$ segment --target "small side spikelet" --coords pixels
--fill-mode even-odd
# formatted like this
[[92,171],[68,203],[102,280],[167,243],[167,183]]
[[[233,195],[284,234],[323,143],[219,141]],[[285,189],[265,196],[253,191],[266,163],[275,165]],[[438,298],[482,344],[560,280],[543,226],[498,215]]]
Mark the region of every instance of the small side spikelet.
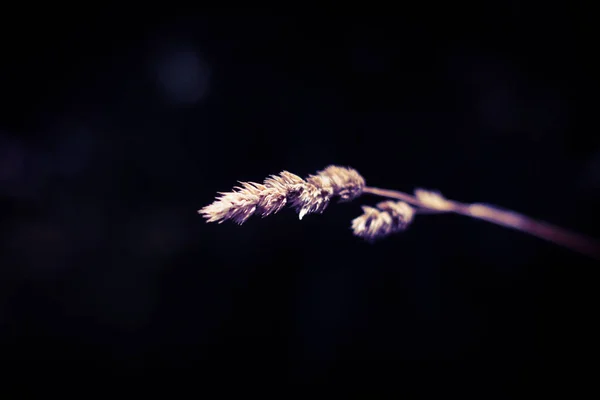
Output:
[[415,213],[413,208],[405,202],[384,201],[377,204],[376,208],[367,206],[362,206],[363,214],[352,221],[353,234],[368,241],[374,241],[397,232],[404,231],[412,221]]
[[440,211],[449,211],[455,208],[452,202],[448,201],[442,194],[438,192],[421,189],[416,189],[414,192],[416,198],[421,202],[423,206]]
[[365,180],[354,169],[335,166],[330,166],[314,175],[310,175],[306,180],[285,170],[278,175],[273,175],[264,180],[263,184],[251,182],[243,182],[231,192],[222,193],[214,202],[198,211],[209,222],[216,222],[220,223],[226,220],[231,220],[241,225],[253,215],[257,214],[263,217],[279,212],[285,205],[289,205],[295,209],[301,219],[308,213],[322,213],[334,197],[338,197],[343,201],[348,201],[360,195],[365,187]]

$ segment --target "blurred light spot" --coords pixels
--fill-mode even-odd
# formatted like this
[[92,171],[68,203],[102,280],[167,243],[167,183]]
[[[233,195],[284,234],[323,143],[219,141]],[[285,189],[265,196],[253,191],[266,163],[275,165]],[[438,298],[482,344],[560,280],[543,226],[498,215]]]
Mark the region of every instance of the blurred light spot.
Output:
[[167,49],[158,55],[155,66],[157,75],[157,82],[165,97],[171,102],[178,104],[192,104],[201,100],[206,94],[208,90],[209,78],[210,74],[208,66],[198,53],[190,49]]

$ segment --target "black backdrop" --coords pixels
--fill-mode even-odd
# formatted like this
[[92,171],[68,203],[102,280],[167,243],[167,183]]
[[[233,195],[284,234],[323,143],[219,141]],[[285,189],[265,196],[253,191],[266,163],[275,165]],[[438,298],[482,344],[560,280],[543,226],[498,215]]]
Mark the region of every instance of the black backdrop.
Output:
[[408,191],[420,187],[439,190],[452,199],[492,203],[600,238],[595,219],[600,192],[600,151],[594,115],[592,21],[584,14],[549,5],[512,7],[499,3],[483,8],[435,8],[402,14],[356,12],[344,16],[297,10],[294,16],[256,11],[192,13],[138,9],[136,13],[51,10],[47,16],[9,15],[3,28],[0,70],[0,234],[0,337],[6,370],[19,377],[70,376],[191,376],[198,384],[252,382],[259,385],[326,383],[425,393],[450,387],[482,387],[483,399],[495,396],[503,385],[521,383],[548,388],[573,372],[584,383],[595,341],[597,262],[523,234],[459,216],[420,216],[408,231],[372,245],[353,237],[348,225],[363,205],[378,201],[368,195],[352,203],[331,205],[323,215],[310,215],[300,222],[290,209],[267,219],[253,218],[243,226],[206,224],[195,211],[241,180],[258,180],[285,169],[304,176],[331,164],[349,165],[360,171],[370,185]]

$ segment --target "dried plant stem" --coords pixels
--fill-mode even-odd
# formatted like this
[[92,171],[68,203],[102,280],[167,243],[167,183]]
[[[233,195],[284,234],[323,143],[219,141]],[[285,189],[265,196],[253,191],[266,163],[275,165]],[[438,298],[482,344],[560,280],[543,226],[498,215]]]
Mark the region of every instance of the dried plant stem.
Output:
[[323,212],[334,197],[342,201],[350,201],[366,193],[397,200],[380,202],[375,207],[363,206],[363,214],[352,221],[352,228],[355,235],[369,241],[373,241],[404,230],[411,224],[416,214],[454,213],[483,220],[526,233],[591,257],[600,261],[600,243],[595,240],[543,222],[535,220],[515,212],[480,203],[467,204],[447,199],[439,193],[422,189],[415,190],[414,195],[397,191],[366,186],[364,178],[353,168],[331,165],[314,175],[310,175],[305,179],[286,171],[266,178],[263,183],[243,182],[231,192],[221,192],[217,200],[197,211],[209,222],[221,222],[229,220],[242,224],[253,215],[257,214],[264,217],[279,212],[286,204],[291,206],[298,212],[300,220],[307,214]]
[[539,221],[530,218],[512,211],[506,211],[483,204],[467,204],[445,199],[443,204],[439,207],[429,202],[425,202],[416,196],[393,190],[370,187],[365,187],[362,192],[380,196],[400,200],[417,207],[417,213],[436,213],[451,212],[483,220],[526,233],[572,250],[600,261],[600,243],[588,237]]

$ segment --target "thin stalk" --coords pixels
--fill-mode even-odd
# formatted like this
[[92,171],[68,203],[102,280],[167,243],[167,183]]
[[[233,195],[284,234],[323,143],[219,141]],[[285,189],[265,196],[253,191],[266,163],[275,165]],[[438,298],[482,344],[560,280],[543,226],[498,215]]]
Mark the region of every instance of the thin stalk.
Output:
[[398,191],[371,187],[366,187],[362,192],[379,196],[400,200],[417,207],[435,212],[451,212],[486,221],[502,226],[517,230],[548,241],[600,261],[600,243],[593,239],[544,222],[538,221],[515,212],[502,210],[488,205],[480,204],[467,204],[445,199],[444,207],[438,208],[429,203],[425,203],[415,196]]

